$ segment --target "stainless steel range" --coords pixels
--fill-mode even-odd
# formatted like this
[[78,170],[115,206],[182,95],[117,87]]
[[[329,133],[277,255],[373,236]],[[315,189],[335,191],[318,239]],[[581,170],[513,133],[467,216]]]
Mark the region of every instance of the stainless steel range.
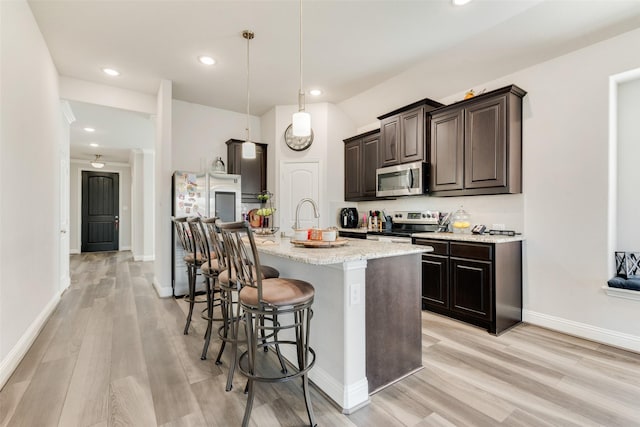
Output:
[[436,211],[424,210],[426,211],[396,211],[391,214],[392,222],[392,228],[381,231],[369,231],[367,234],[367,239],[372,240],[402,242],[411,242],[411,234],[421,232],[434,232],[439,230],[441,217],[440,212]]

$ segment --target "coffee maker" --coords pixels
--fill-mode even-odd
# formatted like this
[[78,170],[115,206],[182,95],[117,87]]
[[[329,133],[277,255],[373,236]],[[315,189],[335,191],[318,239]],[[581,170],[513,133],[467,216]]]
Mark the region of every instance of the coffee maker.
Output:
[[358,212],[356,208],[342,208],[340,214],[340,228],[357,228],[359,219],[358,216]]

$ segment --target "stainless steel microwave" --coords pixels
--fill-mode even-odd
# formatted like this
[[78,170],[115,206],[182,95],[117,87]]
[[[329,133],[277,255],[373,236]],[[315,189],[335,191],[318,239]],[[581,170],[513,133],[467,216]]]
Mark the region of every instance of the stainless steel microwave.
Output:
[[420,195],[428,193],[428,163],[420,162],[409,163],[380,168],[376,170],[376,197]]

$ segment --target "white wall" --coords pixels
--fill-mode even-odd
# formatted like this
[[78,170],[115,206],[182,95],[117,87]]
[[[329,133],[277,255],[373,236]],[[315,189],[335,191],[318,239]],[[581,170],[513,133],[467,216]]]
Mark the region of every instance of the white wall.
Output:
[[617,201],[617,250],[640,252],[640,221],[638,213],[640,212],[640,128],[637,123],[640,116],[640,79],[618,85],[618,135],[617,156],[618,184]]
[[171,232],[172,228],[171,219],[171,184],[172,162],[172,82],[167,80],[162,80],[157,95],[157,107],[154,184],[155,200],[154,212],[155,216],[155,255],[153,284],[159,296],[167,297],[172,295],[171,278]]
[[131,233],[132,227],[131,208],[132,204],[131,191],[131,168],[125,164],[106,164],[105,168],[99,170],[91,167],[87,160],[82,160],[72,159],[70,165],[70,253],[75,254],[81,252],[81,228],[82,186],[81,181],[82,175],[82,171],[88,171],[111,172],[119,174],[119,217],[120,221],[119,230],[119,250],[131,250]]
[[[344,149],[342,140],[352,135],[355,131],[355,126],[351,120],[341,109],[334,105],[326,103],[306,104],[305,110],[311,114],[312,128],[314,132],[314,139],[311,147],[303,151],[296,151],[289,149],[284,140],[284,134],[286,129],[291,123],[293,113],[297,111],[297,105],[278,106],[262,117],[263,127],[269,130],[268,135],[264,136],[265,140],[273,141],[273,150],[270,151],[269,174],[273,173],[274,179],[267,179],[270,186],[275,194],[277,205],[280,189],[280,167],[283,162],[318,162],[320,167],[320,199],[316,200],[320,213],[320,227],[334,225],[337,206],[342,205],[343,196],[340,191],[343,187],[343,163]],[[276,224],[282,228],[280,213],[275,216]],[[310,209],[309,205],[305,205],[305,209]],[[289,228],[286,223],[284,227]]]
[[[230,111],[177,100],[172,100],[172,136],[173,144],[171,165],[173,170],[202,171],[209,169],[213,160],[220,155],[227,166],[227,146],[225,142],[230,139],[246,139],[246,115]],[[251,138],[256,142],[263,142],[258,139],[261,135],[260,126],[260,117],[250,116]]]
[[154,221],[155,219],[153,197],[154,199],[154,173],[155,169],[154,164],[155,158],[153,150],[135,149],[130,153],[131,177],[131,249],[135,261],[150,261],[154,259]]
[[[522,222],[526,240],[524,246],[524,292],[525,320],[590,338],[640,350],[640,323],[638,319],[639,302],[614,298],[604,295],[601,287],[612,274],[608,264],[613,255],[608,248],[608,98],[609,76],[640,67],[640,56],[635,54],[640,43],[640,29],[479,85],[474,88],[490,90],[515,83],[529,92],[524,100],[523,147],[523,195],[456,198],[468,208],[473,218],[492,223],[492,212],[510,209],[514,214],[494,216],[508,224]],[[381,112],[389,108],[384,95],[397,89],[406,95],[411,87],[421,87],[420,94],[409,101],[429,96],[428,86],[414,73],[406,73],[417,77],[403,80],[396,78],[340,105],[349,111],[379,99]],[[462,98],[462,92],[440,100],[446,103]],[[375,116],[356,123],[361,127],[375,121]],[[450,203],[432,198],[428,206]],[[468,68],[468,81],[474,82],[473,69]]]
[[59,80],[60,94],[62,98],[72,100],[93,104],[108,106],[121,109],[152,114],[156,114],[156,96],[145,94],[138,92],[86,81],[64,76],[60,76]]
[[[59,165],[60,135],[64,135],[58,89],[58,74],[29,7],[25,1],[1,1],[0,6],[0,85],[2,92],[0,99],[1,118],[0,129],[0,182],[1,186],[0,225],[0,388],[4,384],[59,300]],[[43,256],[25,256],[35,252]]]

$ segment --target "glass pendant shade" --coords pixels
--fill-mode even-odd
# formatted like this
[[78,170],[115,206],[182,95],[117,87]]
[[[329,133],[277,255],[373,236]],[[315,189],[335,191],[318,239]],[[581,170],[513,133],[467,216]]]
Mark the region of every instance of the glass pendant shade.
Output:
[[255,143],[254,143],[250,141],[245,141],[242,145],[242,158],[249,159],[255,159],[256,157],[256,148]]
[[292,119],[292,132],[294,136],[303,137],[310,136],[311,132],[311,118],[310,114],[304,111],[299,111],[294,113]]
[[99,159],[103,156],[99,155],[96,155],[96,158],[92,161],[90,163],[92,167],[100,169],[104,167],[105,165],[105,163]]

